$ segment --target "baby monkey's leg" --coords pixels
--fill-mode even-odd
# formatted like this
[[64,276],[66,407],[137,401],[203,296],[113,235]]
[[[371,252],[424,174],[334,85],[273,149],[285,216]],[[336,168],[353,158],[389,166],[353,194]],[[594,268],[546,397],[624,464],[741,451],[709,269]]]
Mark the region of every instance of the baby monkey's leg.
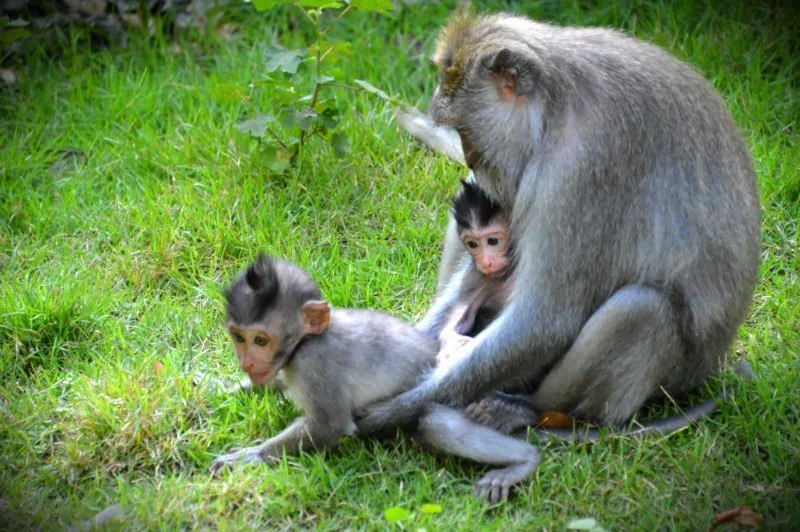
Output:
[[540,455],[536,447],[528,443],[505,435],[470,421],[462,412],[440,405],[430,405],[418,424],[420,436],[424,442],[441,451],[469,459],[479,463],[503,466],[489,471],[476,483],[474,491],[477,498],[481,498],[492,504],[503,502],[508,498],[511,486],[520,483],[539,465]]

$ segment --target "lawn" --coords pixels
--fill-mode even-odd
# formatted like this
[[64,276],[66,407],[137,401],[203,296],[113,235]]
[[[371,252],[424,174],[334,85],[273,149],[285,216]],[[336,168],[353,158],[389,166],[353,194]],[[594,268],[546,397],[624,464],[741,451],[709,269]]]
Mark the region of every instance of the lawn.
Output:
[[[287,47],[301,44],[309,29],[293,11],[258,14],[239,7],[228,16],[238,29],[230,40],[184,34],[175,39],[134,37],[122,47],[91,46],[84,32],[70,31],[56,47],[30,41],[22,55],[4,55],[3,66],[14,70],[18,81],[0,87],[0,528],[64,528],[119,502],[124,510],[123,527],[140,528],[385,528],[384,510],[398,505],[411,513],[400,525],[413,529],[563,529],[572,519],[592,517],[609,530],[706,529],[715,513],[744,504],[763,515],[763,529],[800,529],[800,347],[800,130],[800,15],[780,3],[543,1],[475,3],[482,9],[512,11],[563,24],[611,26],[660,45],[701,71],[725,97],[752,151],[762,199],[763,255],[751,316],[739,331],[732,358],[747,358],[758,376],[713,418],[671,436],[637,440],[610,436],[595,445],[544,444],[542,465],[507,505],[490,509],[470,495],[481,468],[453,458],[428,454],[401,435],[389,442],[349,438],[336,452],[287,458],[274,467],[248,466],[214,477],[206,473],[213,456],[273,435],[298,413],[288,401],[276,395],[223,394],[193,383],[195,372],[234,383],[238,369],[225,331],[222,288],[260,249],[293,260],[309,270],[334,306],[382,309],[414,322],[424,313],[434,294],[438,256],[449,203],[464,169],[419,147],[394,124],[390,107],[370,94],[338,90],[352,152],[340,159],[326,143],[315,140],[286,174],[271,172],[263,147],[233,126],[266,110],[268,95],[247,86],[264,78],[265,45],[277,35]],[[437,32],[454,6],[422,2],[396,10],[391,17],[350,12],[335,29],[331,38],[351,40],[355,53],[341,63],[346,79],[364,79],[417,106],[424,106],[436,82],[429,58]],[[728,373],[710,383],[705,395],[739,381]],[[441,513],[422,512],[427,503],[441,505]],[[308,90],[311,82],[301,77],[298,90]]]

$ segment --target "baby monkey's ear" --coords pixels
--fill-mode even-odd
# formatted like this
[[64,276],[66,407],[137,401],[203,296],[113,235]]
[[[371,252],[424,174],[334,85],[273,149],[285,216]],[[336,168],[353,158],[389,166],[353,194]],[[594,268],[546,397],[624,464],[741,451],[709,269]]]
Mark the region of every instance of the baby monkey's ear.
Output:
[[317,335],[323,333],[328,327],[330,319],[330,307],[326,301],[317,300],[313,300],[305,303],[302,307],[300,312],[304,331],[308,334]]

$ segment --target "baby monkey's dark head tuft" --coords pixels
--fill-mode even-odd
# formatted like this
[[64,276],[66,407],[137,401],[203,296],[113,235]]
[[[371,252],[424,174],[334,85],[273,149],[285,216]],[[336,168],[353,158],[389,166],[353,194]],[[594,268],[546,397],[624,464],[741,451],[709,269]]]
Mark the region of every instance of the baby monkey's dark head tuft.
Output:
[[498,215],[503,214],[500,206],[491,199],[479,185],[461,179],[462,188],[453,200],[452,209],[453,215],[460,229],[476,229],[488,226]]
[[261,252],[256,259],[247,269],[225,292],[228,320],[241,324],[252,324],[262,321],[272,309],[300,309],[306,301],[322,299],[320,290],[313,279],[302,269],[289,263],[275,260]]

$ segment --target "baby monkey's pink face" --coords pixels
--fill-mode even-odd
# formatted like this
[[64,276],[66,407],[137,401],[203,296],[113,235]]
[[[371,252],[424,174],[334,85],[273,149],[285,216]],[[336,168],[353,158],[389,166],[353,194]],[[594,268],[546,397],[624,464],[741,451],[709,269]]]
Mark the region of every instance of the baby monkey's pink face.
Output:
[[272,333],[265,328],[257,325],[247,327],[229,322],[228,331],[233,341],[241,369],[248,374],[254,385],[262,385],[274,378],[280,368],[276,367],[272,362],[280,343],[278,336]]
[[461,240],[471,255],[479,272],[490,277],[499,277],[504,274],[510,263],[509,253],[510,233],[508,220],[503,216],[496,216],[488,225],[477,230],[470,229],[462,231]]

